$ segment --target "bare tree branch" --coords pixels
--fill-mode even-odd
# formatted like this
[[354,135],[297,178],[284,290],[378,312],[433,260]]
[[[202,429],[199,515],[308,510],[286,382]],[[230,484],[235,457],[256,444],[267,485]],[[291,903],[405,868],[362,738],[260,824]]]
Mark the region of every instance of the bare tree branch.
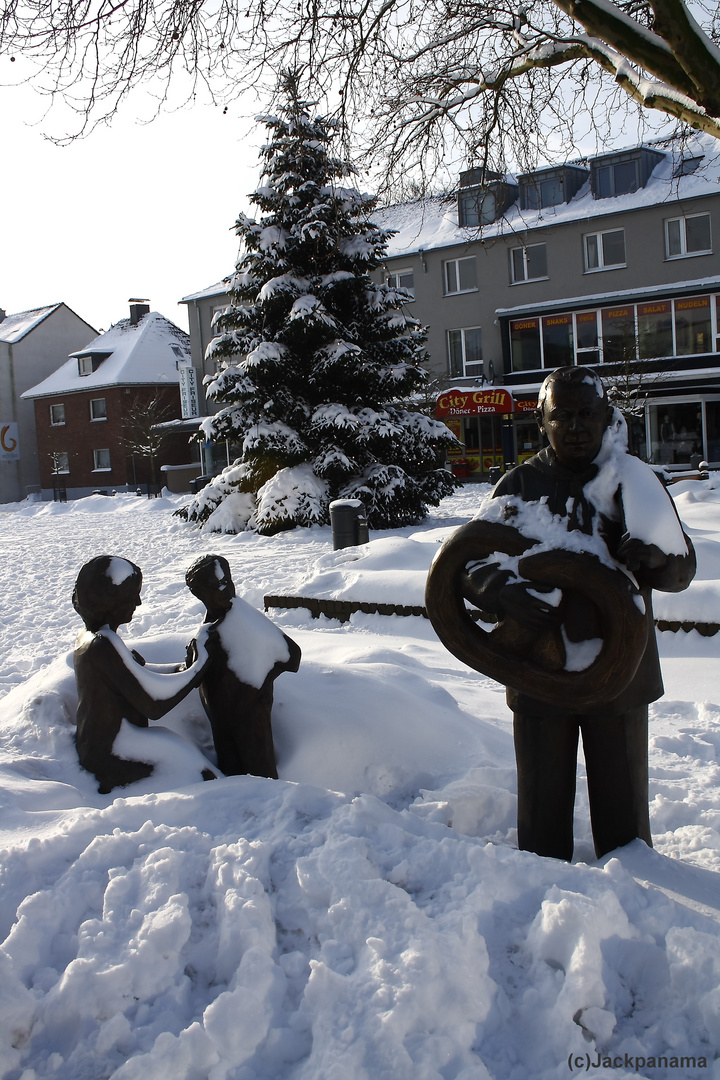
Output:
[[78,112],[78,126],[60,142],[109,121],[136,85],[144,85],[160,107],[179,91],[189,100],[201,92],[225,104],[252,88],[271,98],[279,70],[301,70],[306,98],[327,100],[344,122],[347,141],[381,169],[388,186],[430,179],[444,166],[451,172],[459,159],[529,164],[532,159],[557,157],[559,147],[569,153],[593,127],[604,140],[618,117],[622,100],[641,117],[673,118],[720,139],[720,52],[717,43],[720,15],[718,0],[675,0],[528,0],[524,8],[518,0],[276,0],[111,0],[7,0],[0,16],[0,79],[9,79],[7,57],[19,59],[22,76]]

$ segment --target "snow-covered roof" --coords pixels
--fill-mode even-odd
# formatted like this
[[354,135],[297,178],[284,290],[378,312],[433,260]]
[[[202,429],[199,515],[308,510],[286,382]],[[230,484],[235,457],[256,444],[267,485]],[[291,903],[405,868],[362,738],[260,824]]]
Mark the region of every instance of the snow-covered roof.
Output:
[[222,281],[197,292],[185,296],[178,302],[185,303],[213,296],[227,296],[228,290],[228,286],[226,282]]
[[[372,216],[379,226],[397,231],[388,241],[387,256],[394,257],[454,245],[464,245],[479,238],[488,239],[502,234],[552,226],[580,219],[593,219],[650,206],[687,200],[720,193],[720,143],[709,135],[695,135],[681,146],[657,144],[651,148],[666,155],[654,169],[645,186],[632,193],[597,199],[593,197],[588,179],[569,202],[537,210],[521,208],[516,201],[497,222],[482,228],[458,226],[457,193],[435,196],[376,210]],[[674,176],[681,162],[701,156],[702,160],[696,171],[682,176]],[[515,177],[508,176],[508,181],[515,182]]]
[[[24,393],[23,398],[33,398],[121,385],[148,385],[179,382],[178,363],[189,364],[191,360],[189,335],[156,311],[145,314],[134,326],[129,318],[120,321],[90,342],[86,347],[72,354],[65,363],[47,378]],[[103,358],[94,371],[85,375],[79,374],[79,359],[83,357]]]
[[60,302],[47,306],[38,308],[15,314],[7,315],[0,323],[0,341],[10,344],[14,344],[22,339],[49,315],[60,307]]

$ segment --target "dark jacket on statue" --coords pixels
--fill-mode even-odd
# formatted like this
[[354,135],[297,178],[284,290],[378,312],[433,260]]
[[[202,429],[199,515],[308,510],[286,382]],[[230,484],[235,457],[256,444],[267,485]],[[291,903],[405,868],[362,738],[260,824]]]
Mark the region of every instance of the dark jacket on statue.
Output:
[[[558,461],[553,450],[548,447],[502,477],[493,493],[493,497],[515,495],[527,502],[537,502],[544,498],[551,513],[567,520],[567,531],[577,530],[591,535],[597,519],[599,531],[614,559],[623,533],[625,519],[619,489],[616,494],[617,516],[612,520],[602,514],[587,498],[585,487],[599,472],[595,463],[580,473],[569,470]],[[696,566],[695,553],[690,539],[686,536],[688,555],[667,555],[667,566],[653,570],[642,568],[634,575],[645,603],[648,632],[647,645],[637,671],[627,688],[614,700],[595,710],[588,710],[587,715],[598,713],[616,715],[649,703],[662,695],[663,689],[654,624],[651,593],[653,589],[670,592],[683,591],[693,578]],[[564,624],[570,641],[586,640],[597,636],[595,614],[581,597],[569,597]],[[506,701],[513,712],[528,714],[546,714],[548,706],[529,696],[508,688]],[[669,495],[664,491],[665,496],[674,507]]]

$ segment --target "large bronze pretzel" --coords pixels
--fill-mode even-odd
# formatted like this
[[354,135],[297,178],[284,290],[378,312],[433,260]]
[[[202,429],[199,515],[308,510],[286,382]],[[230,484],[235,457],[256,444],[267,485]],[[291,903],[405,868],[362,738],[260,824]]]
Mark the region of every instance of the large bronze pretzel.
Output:
[[517,557],[538,544],[509,526],[475,519],[455,531],[442,545],[433,563],[427,581],[425,599],[427,613],[440,640],[458,659],[509,687],[557,707],[581,712],[616,698],[630,683],[642,658],[647,638],[647,621],[638,589],[621,571],[610,568],[593,555],[560,549],[527,555],[518,562],[519,575],[535,584],[574,591],[594,606],[603,644],[591,665],[579,671],[565,670],[565,652],[559,628],[556,634],[537,635],[509,619],[503,619],[490,631],[482,630],[464,603],[469,584],[467,565],[487,558],[497,551]]

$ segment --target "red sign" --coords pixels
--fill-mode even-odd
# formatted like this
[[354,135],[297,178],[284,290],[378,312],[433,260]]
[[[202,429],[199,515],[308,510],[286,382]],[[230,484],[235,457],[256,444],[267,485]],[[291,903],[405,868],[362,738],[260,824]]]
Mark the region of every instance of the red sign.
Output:
[[442,393],[437,400],[434,414],[438,417],[455,416],[465,416],[489,414],[505,414],[513,412],[513,400],[509,390],[498,387],[479,390],[473,390],[455,389]]
[[515,411],[520,413],[535,412],[538,406],[538,399],[537,397],[530,399],[515,399]]

